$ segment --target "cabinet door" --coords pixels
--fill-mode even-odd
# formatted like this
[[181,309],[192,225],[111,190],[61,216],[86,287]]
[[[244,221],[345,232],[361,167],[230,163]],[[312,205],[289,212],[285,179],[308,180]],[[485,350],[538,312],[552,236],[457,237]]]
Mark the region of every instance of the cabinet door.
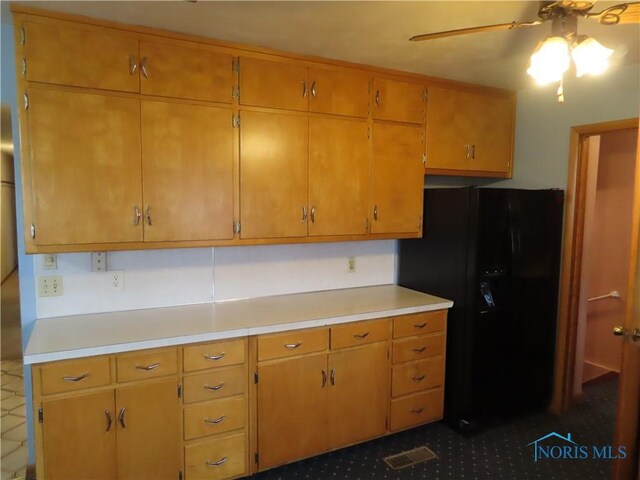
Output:
[[139,92],[139,78],[136,70],[131,67],[137,64],[138,42],[134,35],[114,30],[87,25],[52,22],[42,23],[28,21],[24,23],[25,35],[26,80],[82,87],[135,92]]
[[231,109],[151,101],[142,101],[142,150],[144,205],[149,211],[151,222],[145,217],[144,237],[146,241],[208,240],[233,238],[233,135],[231,123],[232,114]]
[[307,232],[308,136],[308,119],[302,116],[246,111],[241,111],[241,120],[240,188],[241,196],[241,238],[269,238],[306,236]]
[[383,435],[386,429],[386,421],[389,404],[390,366],[388,356],[388,344],[384,342],[329,354],[330,387],[328,391],[329,417],[329,447],[335,448]]
[[472,170],[479,170],[489,172],[496,172],[509,174],[511,167],[515,111],[514,98],[507,96],[473,94],[468,97],[468,102],[471,110],[470,115],[472,124],[474,128],[471,142],[475,147],[469,165]]
[[373,118],[375,119],[414,123],[423,123],[425,112],[425,85],[382,79],[374,79],[373,88],[374,99],[373,108]]
[[436,87],[429,87],[429,95],[427,105],[426,147],[427,159],[427,168],[465,170],[469,168],[469,163],[467,146],[471,143],[469,136],[472,130],[471,123],[468,113],[468,106],[465,102],[461,91]]
[[36,227],[35,244],[42,245],[85,244],[142,241],[142,224],[136,225],[135,207],[142,207],[140,147],[140,101],[130,98],[44,89],[32,87],[29,91],[30,105],[27,111],[31,149],[30,166],[31,176],[31,192],[33,203],[33,220]]
[[112,480],[116,478],[116,431],[114,405],[114,390],[108,390],[99,392],[42,402],[43,414],[43,450],[45,479],[50,480],[99,479]]
[[258,366],[259,377],[257,399],[259,468],[261,470],[290,462],[294,460],[323,452],[327,449],[327,356],[323,353]]
[[247,57],[240,57],[240,104],[244,105],[306,111],[308,107],[309,88],[307,67],[299,64],[276,62]]
[[370,178],[370,154],[368,134],[368,127],[365,122],[318,117],[310,117],[309,122],[309,202],[310,212],[309,235],[338,235],[365,234],[367,230],[367,218]]
[[179,404],[176,379],[170,379],[165,381],[120,387],[116,391],[116,406],[118,410],[118,437],[117,460],[119,480],[132,479],[176,480],[180,467],[180,453]]
[[332,70],[316,68],[309,68],[310,91],[309,102],[309,111],[321,113],[351,116],[368,118],[370,97],[369,90],[369,77],[361,73],[347,70]]
[[422,161],[423,148],[421,128],[417,127],[380,124],[374,124],[373,135],[373,212],[372,233],[392,233],[417,232],[421,231],[422,215],[422,203],[424,176],[424,169]]
[[156,43],[145,41],[140,41],[140,83],[141,93],[151,95],[230,103],[232,99],[233,74],[232,67],[233,58],[230,54],[226,54],[213,51],[205,47],[187,46],[171,43]]

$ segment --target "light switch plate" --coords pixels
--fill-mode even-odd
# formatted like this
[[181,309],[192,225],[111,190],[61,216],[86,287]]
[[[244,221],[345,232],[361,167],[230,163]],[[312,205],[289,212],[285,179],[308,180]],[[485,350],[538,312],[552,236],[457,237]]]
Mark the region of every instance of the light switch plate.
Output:
[[56,270],[57,268],[57,254],[53,253],[48,253],[50,254],[44,254],[43,257],[43,269],[48,270]]

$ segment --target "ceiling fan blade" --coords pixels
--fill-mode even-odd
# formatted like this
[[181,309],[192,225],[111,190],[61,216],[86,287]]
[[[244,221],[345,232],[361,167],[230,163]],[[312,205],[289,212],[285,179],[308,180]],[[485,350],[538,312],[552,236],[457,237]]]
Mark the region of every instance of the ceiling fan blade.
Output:
[[586,18],[597,19],[601,24],[608,25],[640,23],[640,2],[633,2],[616,5],[608,8],[598,13],[590,13],[586,14]]
[[438,32],[413,36],[408,40],[413,41],[420,41],[469,34],[489,31],[508,30],[518,28],[538,25],[544,22],[542,21],[534,21],[532,22],[515,22],[482,26]]

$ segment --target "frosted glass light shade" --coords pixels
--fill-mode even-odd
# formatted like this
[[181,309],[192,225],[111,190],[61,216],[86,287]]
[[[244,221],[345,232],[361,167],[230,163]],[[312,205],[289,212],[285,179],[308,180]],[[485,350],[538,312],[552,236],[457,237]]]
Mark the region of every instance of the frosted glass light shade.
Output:
[[576,76],[580,77],[586,74],[596,75],[604,72],[608,66],[608,60],[614,51],[601,45],[597,40],[587,37],[575,45],[571,53],[576,66]]
[[564,38],[556,36],[552,36],[543,41],[532,55],[527,73],[533,77],[539,85],[545,85],[554,82],[560,81],[564,73],[569,67],[571,59],[569,52],[569,46],[567,42]]

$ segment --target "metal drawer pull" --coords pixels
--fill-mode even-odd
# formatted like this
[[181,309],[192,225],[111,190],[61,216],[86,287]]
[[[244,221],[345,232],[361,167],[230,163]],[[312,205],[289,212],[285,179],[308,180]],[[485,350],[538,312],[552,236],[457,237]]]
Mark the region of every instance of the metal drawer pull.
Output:
[[303,90],[302,95],[303,97],[307,97],[307,82],[303,80],[302,83]]
[[216,462],[211,461],[207,461],[205,462],[208,467],[216,467],[221,465],[225,463],[228,459],[228,457],[224,457]]
[[381,100],[380,96],[380,92],[378,89],[376,92],[375,100],[376,106],[380,106]]
[[224,415],[215,419],[205,418],[204,421],[209,424],[218,424],[222,422],[225,418],[226,416]]
[[148,224],[149,226],[153,226],[152,225],[151,208],[153,207],[149,206],[148,206],[146,210],[145,216]]
[[64,376],[63,379],[64,381],[71,382],[78,382],[86,378],[90,375],[89,373],[85,373],[79,376]]
[[143,57],[141,61],[140,68],[142,73],[145,78],[148,78],[147,61],[148,61],[147,57]]
[[306,221],[307,217],[307,210],[305,206],[303,206],[302,209],[302,215],[301,222],[304,223]]
[[204,358],[207,360],[211,360],[216,361],[221,359],[224,358],[224,357],[226,353],[224,352],[222,352],[218,355],[206,355],[205,353]]
[[423,412],[424,410],[424,408],[417,408],[419,409],[415,409],[411,410],[411,414],[412,413],[417,415]]
[[364,334],[354,334],[353,337],[360,340],[366,338],[369,334],[369,332],[365,332]]
[[425,375],[423,374],[416,376],[413,377],[413,380],[419,382],[425,379]]
[[310,219],[313,224],[315,221],[315,206],[312,206],[311,210],[310,211]]
[[284,347],[291,350],[295,349],[302,345],[302,342],[296,342],[298,343],[288,344],[284,344]]
[[325,387],[327,380],[327,375],[325,371],[323,369],[322,372],[322,383],[321,387]]
[[335,385],[335,369],[332,368],[330,372],[330,380],[332,385]]
[[212,386],[205,384],[203,386],[205,389],[210,390],[217,391],[224,387],[225,383],[226,382],[223,382],[217,385],[213,386]]
[[376,205],[375,204],[373,213],[374,219],[374,221],[377,221],[378,219],[378,206]]
[[130,63],[130,67],[129,72],[130,70],[130,74],[132,77],[135,73],[137,69],[137,58],[135,55],[131,54],[130,53],[129,59]]
[[107,423],[106,430],[104,431],[109,432],[112,424],[112,420],[111,413],[108,409],[104,411],[106,418]]
[[122,428],[126,428],[125,421],[125,414],[126,408],[127,407],[123,406],[120,411],[119,414],[118,419],[122,427]]
[[315,79],[312,83],[311,88],[311,93],[312,97],[316,98],[316,82]]
[[414,347],[413,352],[420,354],[418,353],[423,353],[426,349],[426,347],[422,347],[420,348],[415,348]]
[[150,371],[155,369],[160,366],[160,362],[156,362],[156,363],[146,366],[136,365],[136,367],[135,368],[139,370]]
[[416,324],[412,325],[415,327],[413,328],[421,329],[425,327],[426,327],[427,323],[425,321],[424,323]]
[[134,216],[133,225],[135,226],[139,225],[141,217],[141,212],[140,208],[136,205],[135,207],[134,205]]

